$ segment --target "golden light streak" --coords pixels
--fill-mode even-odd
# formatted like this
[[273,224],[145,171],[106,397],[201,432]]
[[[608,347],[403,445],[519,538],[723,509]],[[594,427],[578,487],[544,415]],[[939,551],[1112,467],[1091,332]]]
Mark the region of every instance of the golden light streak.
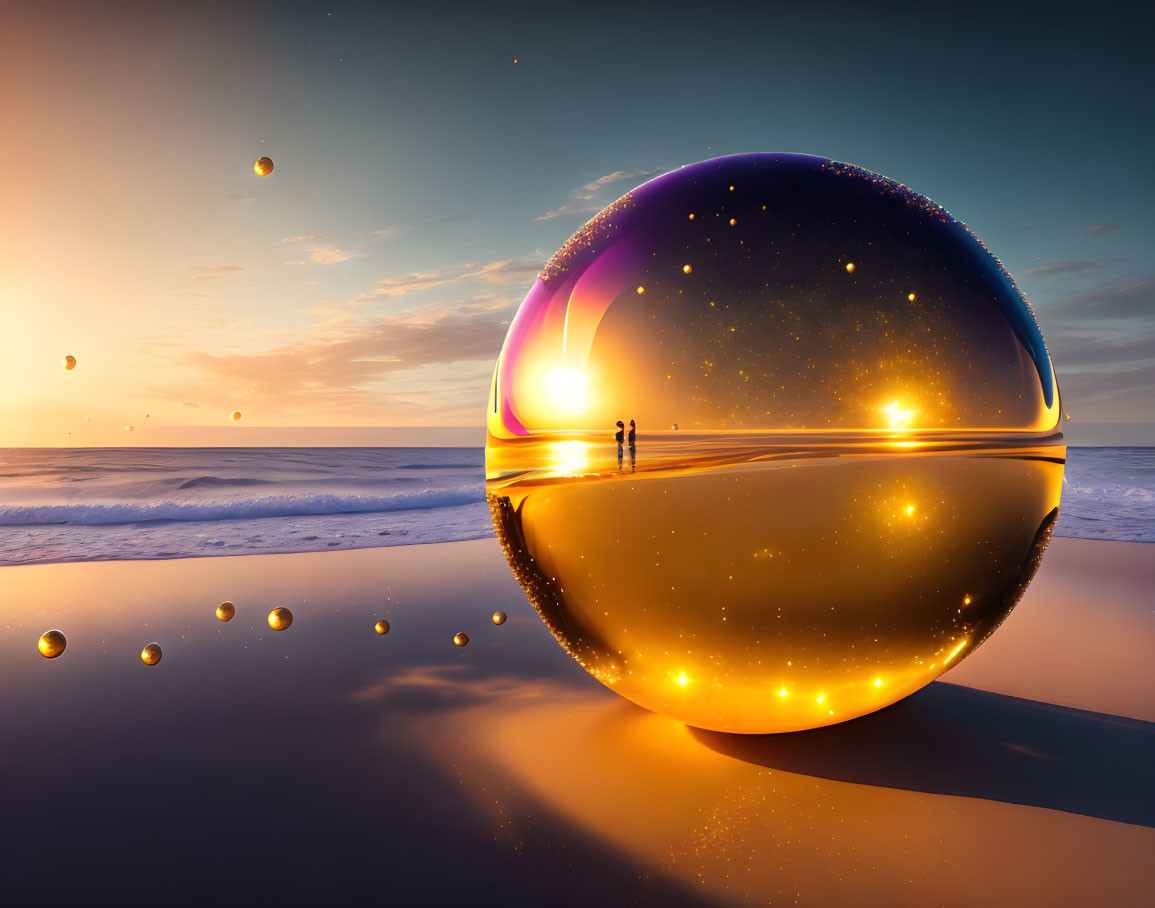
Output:
[[959,643],[943,661],[943,665],[947,665],[969,644],[969,639],[965,639]]

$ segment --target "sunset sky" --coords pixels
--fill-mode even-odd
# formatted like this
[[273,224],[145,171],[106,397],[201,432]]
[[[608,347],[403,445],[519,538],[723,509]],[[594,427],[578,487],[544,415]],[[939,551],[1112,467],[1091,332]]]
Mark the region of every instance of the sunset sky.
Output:
[[[1155,177],[1151,164],[1149,32],[1128,7],[1015,4],[1014,12],[976,4],[707,4],[462,6],[293,3],[208,4],[0,2],[0,445],[345,444],[384,440],[371,426],[457,426],[463,430],[419,437],[480,443],[489,378],[508,323],[545,259],[596,210],[650,176],[705,158],[746,151],[803,151],[857,164],[908,184],[965,221],[1006,265],[1035,309],[1058,372],[1073,439],[1085,443],[1155,443]],[[262,154],[275,160],[273,175],[256,177],[251,164]],[[80,363],[71,373],[60,364],[67,353]]]

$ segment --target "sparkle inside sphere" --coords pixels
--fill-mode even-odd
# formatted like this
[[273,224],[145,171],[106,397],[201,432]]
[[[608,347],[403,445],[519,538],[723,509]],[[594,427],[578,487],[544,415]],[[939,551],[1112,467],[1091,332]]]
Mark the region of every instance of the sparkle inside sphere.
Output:
[[141,658],[144,663],[151,666],[158,664],[162,657],[162,652],[161,648],[157,643],[153,642],[145,646],[141,652]]
[[386,620],[383,619],[376,622],[374,626],[374,630],[377,634],[382,635],[387,634],[390,629],[390,623]]
[[469,637],[464,633],[457,633],[453,638],[453,643],[459,647],[465,647],[469,642]]
[[514,574],[558,642],[599,681],[646,708],[706,729],[754,733],[791,731],[840,722],[881,708],[919,689],[967,657],[1006,617],[1035,573],[1056,518],[1065,456],[1056,379],[1035,318],[1009,275],[968,228],[927,198],[880,175],[819,157],[751,153],[684,167],[639,186],[595,216],[547,263],[513,320],[496,366],[487,412],[486,489],[497,533]]
[[279,607],[272,610],[269,614],[267,620],[269,625],[272,629],[280,631],[286,629],[292,624],[293,616],[289,608]]
[[224,622],[230,621],[235,615],[236,611],[234,604],[229,601],[224,601],[216,609],[216,617],[220,620]]
[[495,611],[493,614],[491,619],[494,625],[503,625],[507,619],[507,614],[502,611]]
[[38,644],[38,648],[40,652],[45,658],[52,659],[61,655],[65,650],[67,646],[67,641],[65,635],[58,630],[53,629],[46,632],[39,638]]
[[69,371],[73,370],[77,364],[76,358],[72,355],[65,355],[63,362],[64,368]]
[[272,172],[274,168],[273,162],[270,157],[262,156],[255,163],[253,169],[255,174],[259,176],[266,176]]

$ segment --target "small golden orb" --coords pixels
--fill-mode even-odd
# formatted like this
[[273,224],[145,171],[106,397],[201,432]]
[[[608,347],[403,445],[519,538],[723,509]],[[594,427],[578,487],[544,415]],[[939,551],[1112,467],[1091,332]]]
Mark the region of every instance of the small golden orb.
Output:
[[383,619],[378,621],[374,625],[374,630],[377,634],[382,635],[387,634],[390,629],[390,623],[386,620]]
[[269,614],[267,620],[269,625],[272,629],[280,631],[286,629],[292,624],[293,618],[292,612],[287,608],[279,607],[272,610]]
[[273,161],[268,157],[262,155],[255,163],[253,169],[255,174],[259,176],[266,176],[272,172],[274,168]]
[[39,638],[38,645],[39,651],[45,658],[52,659],[57,657],[63,653],[67,646],[67,640],[65,636],[61,631],[53,629],[46,632]]
[[162,657],[162,652],[161,648],[157,643],[153,642],[145,646],[142,650],[140,656],[144,663],[151,666],[158,664]]
[[498,625],[499,626],[505,623],[507,619],[507,614],[502,611],[495,611],[493,614],[491,619],[494,625]]
[[234,604],[229,601],[224,601],[216,609],[216,617],[221,621],[226,622],[230,620],[235,616],[236,610]]
[[465,647],[469,642],[469,637],[464,633],[457,633],[453,638],[453,643],[459,647]]

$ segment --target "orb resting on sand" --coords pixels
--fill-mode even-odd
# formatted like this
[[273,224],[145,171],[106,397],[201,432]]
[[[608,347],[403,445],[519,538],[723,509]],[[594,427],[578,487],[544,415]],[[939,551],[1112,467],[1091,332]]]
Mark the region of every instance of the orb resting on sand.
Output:
[[38,639],[38,648],[40,652],[45,658],[52,659],[61,655],[65,650],[67,646],[67,640],[64,634],[58,630],[53,629],[46,632]]
[[255,163],[253,169],[255,174],[259,176],[266,176],[272,172],[274,168],[274,164],[271,158],[262,155]]
[[968,229],[934,202],[880,175],[820,157],[751,153],[707,161],[657,177],[610,205],[574,235],[545,266],[510,325],[493,377],[487,413],[487,494],[499,539],[522,589],[561,645],[600,682],[644,707],[707,729],[752,733],[792,731],[840,722],[879,709],[924,686],[970,654],[1006,618],[1036,570],[1057,514],[1065,453],[1055,375],[1033,314],[1004,268]]
[[272,610],[268,615],[267,622],[271,628],[278,631],[287,629],[293,623],[293,613],[287,608],[279,607]]

